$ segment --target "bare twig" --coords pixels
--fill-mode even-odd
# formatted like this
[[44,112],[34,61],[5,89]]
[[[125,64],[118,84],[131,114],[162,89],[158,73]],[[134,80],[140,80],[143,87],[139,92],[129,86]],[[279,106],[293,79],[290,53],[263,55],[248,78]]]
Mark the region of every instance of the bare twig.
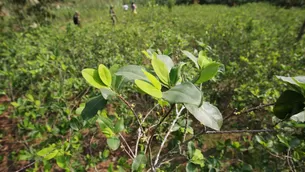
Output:
[[244,114],[254,111],[262,109],[266,107],[272,106],[276,103],[270,103],[266,104],[261,104],[258,106],[247,109],[240,112],[237,112],[236,108],[230,115],[229,115],[225,117],[224,116],[224,120],[226,120],[233,116],[233,115],[237,115]]
[[168,137],[172,130],[176,122],[179,118],[182,112],[185,108],[184,105],[180,110],[179,112],[176,104],[176,115],[177,113],[176,117],[172,123],[162,142],[159,150],[155,160],[154,165],[158,165],[156,164],[158,163],[160,154],[166,142]]
[[135,154],[134,152],[135,156],[137,156],[138,146],[140,139],[142,136],[142,134],[140,128],[138,128],[138,135],[136,144],[135,149]]
[[124,99],[121,95],[118,95],[118,96],[129,108],[133,113],[134,115],[135,116],[140,128],[141,129],[143,134],[145,135],[144,129],[143,128],[141,124],[142,124],[139,119],[137,114],[136,113],[133,108],[128,101]]
[[167,117],[171,112],[173,109],[175,105],[176,104],[172,104],[170,108],[164,116],[159,122],[156,126],[151,133],[147,146],[149,150],[149,159],[151,167],[151,169],[155,172],[155,168],[153,163],[152,160],[151,144],[155,133],[157,129]]
[[135,157],[135,155],[127,142],[124,137],[120,132],[119,135],[123,141],[130,152],[130,154],[131,154],[134,159]]
[[20,172],[30,167],[36,163],[36,161],[34,161],[29,164],[14,172]]
[[185,129],[183,139],[183,143],[185,141],[187,133],[188,123],[188,110],[186,113],[186,117],[185,121],[186,119],[185,125]]
[[141,123],[142,125],[144,123],[146,119],[149,115],[150,114],[152,113],[155,108],[159,106],[159,104],[156,104],[153,108],[152,107],[148,113],[147,111],[147,113],[142,120]]

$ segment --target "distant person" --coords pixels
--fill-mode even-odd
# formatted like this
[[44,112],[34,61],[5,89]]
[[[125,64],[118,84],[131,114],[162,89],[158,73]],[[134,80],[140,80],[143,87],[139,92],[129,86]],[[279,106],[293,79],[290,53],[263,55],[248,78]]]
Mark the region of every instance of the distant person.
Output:
[[124,11],[128,11],[128,7],[129,8],[127,4],[124,4],[123,7]]
[[74,24],[80,26],[80,16],[79,12],[75,12],[74,17],[73,15],[73,20]]
[[109,11],[113,25],[115,25],[117,21],[117,19],[116,15],[114,11],[114,8],[111,4],[110,9],[110,11]]
[[136,8],[138,7],[136,5],[133,1],[131,4],[132,13],[135,14],[137,14]]

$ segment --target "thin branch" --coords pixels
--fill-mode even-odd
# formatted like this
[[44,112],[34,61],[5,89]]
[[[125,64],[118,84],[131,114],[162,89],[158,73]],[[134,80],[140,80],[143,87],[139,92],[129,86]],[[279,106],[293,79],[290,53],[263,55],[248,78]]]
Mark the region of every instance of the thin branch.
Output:
[[159,150],[155,160],[154,165],[158,165],[156,164],[158,163],[160,154],[166,142],[168,137],[172,130],[176,122],[179,118],[182,112],[185,108],[184,106],[181,108],[179,112],[178,111],[177,104],[176,107],[176,112],[177,116],[176,117],[172,123],[170,128],[169,129],[162,142]]
[[157,129],[167,117],[171,112],[173,109],[175,105],[176,104],[172,104],[170,108],[165,115],[159,122],[156,126],[151,133],[147,146],[149,150],[149,159],[151,167],[151,169],[155,172],[155,168],[153,163],[152,160],[151,144],[155,133]]
[[36,163],[36,161],[33,161],[33,162],[27,165],[16,171],[14,172],[20,172],[30,167]]
[[159,104],[156,104],[153,108],[152,107],[148,113],[147,111],[147,113],[142,120],[141,123],[142,125],[144,123],[146,119],[149,115],[150,114],[152,113],[155,108],[159,106]]
[[224,120],[226,120],[233,116],[233,115],[237,115],[244,114],[254,111],[262,109],[266,107],[272,106],[276,103],[270,103],[266,104],[261,104],[258,106],[247,109],[240,112],[237,112],[237,109],[236,109],[229,115],[225,117],[224,116]]
[[126,141],[124,137],[120,132],[119,135],[122,139],[125,144],[132,155],[133,158],[135,158],[135,155],[129,145]]
[[137,156],[138,146],[140,139],[142,136],[142,134],[140,128],[138,128],[138,135],[136,144],[135,149],[135,154],[134,152],[135,156]]
[[143,128],[141,124],[142,124],[139,119],[136,113],[133,108],[128,101],[124,99],[121,95],[118,95],[118,96],[129,108],[133,113],[134,115],[135,116],[140,128],[141,129],[143,134],[145,135],[144,129]]
[[187,133],[188,124],[188,120],[189,114],[188,116],[188,111],[186,112],[186,116],[185,129],[183,139],[183,143],[185,141]]

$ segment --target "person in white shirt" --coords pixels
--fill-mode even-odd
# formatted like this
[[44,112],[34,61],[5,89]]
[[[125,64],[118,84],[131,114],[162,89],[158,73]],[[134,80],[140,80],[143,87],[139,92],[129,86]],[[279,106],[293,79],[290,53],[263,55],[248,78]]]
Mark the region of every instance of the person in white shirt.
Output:
[[125,4],[124,3],[123,8],[126,12],[128,10],[128,6],[129,5]]

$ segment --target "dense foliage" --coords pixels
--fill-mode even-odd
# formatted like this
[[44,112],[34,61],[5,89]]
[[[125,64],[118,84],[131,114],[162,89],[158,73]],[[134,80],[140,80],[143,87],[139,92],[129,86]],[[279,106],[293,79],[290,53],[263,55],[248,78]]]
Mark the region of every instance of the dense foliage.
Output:
[[[99,90],[91,88],[82,76],[82,70],[86,68],[96,68],[101,64],[108,68],[112,75],[121,67],[128,65],[139,65],[145,67],[149,73],[153,73],[150,61],[147,57],[148,51],[169,56],[175,64],[185,62],[181,75],[186,80],[193,80],[196,73],[196,66],[187,56],[187,50],[196,57],[200,57],[200,52],[214,61],[220,62],[219,72],[213,79],[202,84],[203,95],[204,99],[219,108],[224,120],[221,130],[275,129],[276,133],[247,134],[201,135],[187,146],[188,154],[182,152],[181,158],[161,166],[164,170],[201,168],[206,170],[239,171],[303,170],[305,159],[304,125],[277,114],[279,118],[285,120],[278,123],[270,107],[247,112],[248,108],[276,102],[280,95],[291,95],[284,92],[288,87],[275,75],[288,76],[305,75],[304,39],[296,42],[297,33],[304,19],[305,11],[300,9],[284,9],[265,4],[246,4],[232,8],[225,6],[174,6],[170,13],[166,7],[156,6],[139,8],[137,15],[122,11],[120,6],[115,7],[119,21],[117,25],[113,27],[107,10],[65,6],[52,12],[57,16],[50,26],[32,27],[24,23],[24,31],[17,32],[7,29],[1,33],[0,41],[1,79],[0,90],[2,95],[8,96],[11,100],[0,104],[0,110],[4,119],[9,117],[14,127],[9,132],[5,128],[1,130],[1,145],[19,143],[19,147],[2,154],[1,166],[11,172],[25,166],[24,161],[33,164],[28,171],[55,169],[57,168],[84,171],[95,167],[99,170],[112,169],[127,170],[131,168],[139,169],[145,158],[141,155],[137,160],[142,163],[134,165],[123,151],[109,152],[117,146],[117,136],[106,141],[105,129],[96,118],[106,117],[119,127],[118,131],[122,131],[128,142],[135,142],[137,126],[133,113],[124,105],[109,99],[110,105],[89,121],[80,117],[89,98],[101,95]],[[151,125],[170,108],[164,102],[156,101],[132,85],[127,85],[121,89],[124,97],[140,115],[144,115],[157,104],[165,104],[153,110],[153,115],[145,125]],[[171,150],[185,134],[190,138],[205,128],[190,115],[187,120],[178,121],[179,129],[173,132],[172,140],[166,147]],[[82,28],[74,26],[70,20],[75,10],[81,12]],[[170,123],[166,123],[160,129],[155,144],[160,144]],[[298,107],[304,104],[300,85],[293,83],[297,88],[292,87],[298,97]],[[107,146],[106,142],[114,143],[115,147]],[[168,119],[175,120],[174,115]],[[189,125],[185,131],[184,125]],[[125,128],[119,126],[124,123]]]

